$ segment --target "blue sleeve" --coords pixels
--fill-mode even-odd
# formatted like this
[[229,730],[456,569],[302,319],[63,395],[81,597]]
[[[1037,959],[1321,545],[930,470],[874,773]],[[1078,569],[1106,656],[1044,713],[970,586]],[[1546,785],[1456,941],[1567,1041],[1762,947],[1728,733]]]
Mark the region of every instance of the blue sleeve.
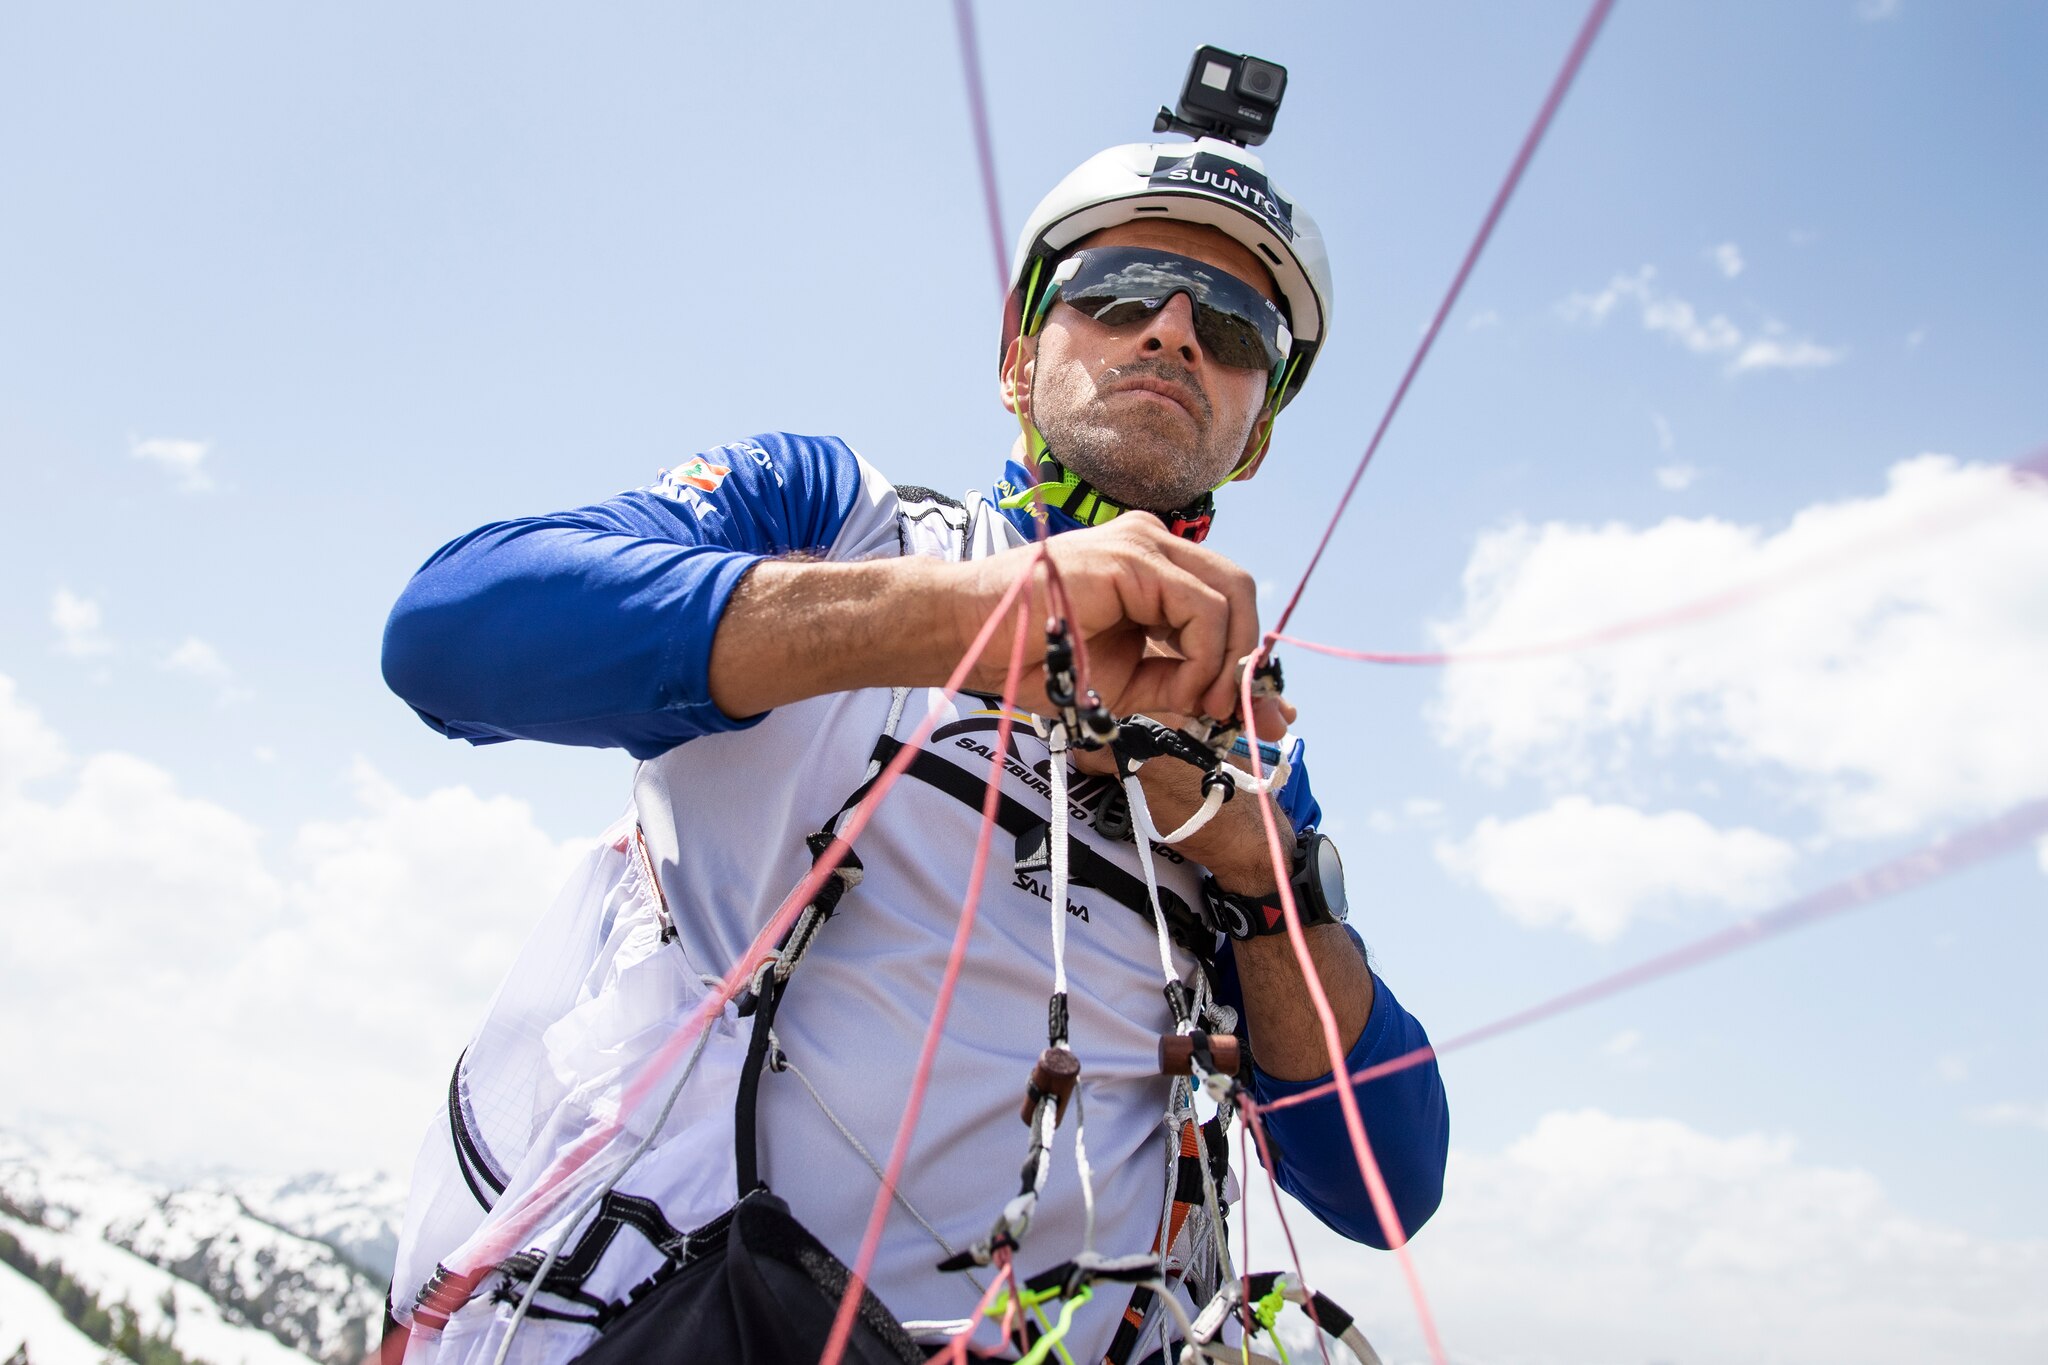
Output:
[[1290,770],[1288,780],[1282,787],[1277,797],[1278,804],[1288,815],[1293,828],[1297,833],[1320,825],[1322,817],[1321,808],[1310,788],[1303,741],[1295,739],[1289,757]]
[[727,600],[753,564],[770,555],[828,550],[862,494],[862,472],[851,450],[838,439],[769,434],[711,450],[682,463],[654,486],[569,512],[489,524],[442,547],[413,575],[388,620],[382,650],[386,683],[441,734],[481,744],[516,738],[624,749],[637,758],[649,758],[698,735],[750,725],[723,714],[710,698],[708,667],[712,640]]
[[[1448,1147],[1448,1105],[1436,1059],[1354,1086],[1366,1133],[1405,1233],[1412,1235],[1436,1210],[1441,1200]],[[1309,1102],[1264,1114],[1280,1184],[1334,1230],[1349,1239],[1384,1249],[1388,1246],[1358,1169],[1335,1092]],[[1374,1003],[1362,1033],[1345,1061],[1348,1075],[1428,1045],[1425,1031],[1376,975]],[[1264,1103],[1311,1089],[1330,1080],[1329,1074],[1311,1080],[1287,1081],[1268,1076],[1254,1067],[1253,1098]],[[1219,999],[1241,1009],[1243,996],[1228,943],[1219,958],[1222,980]]]

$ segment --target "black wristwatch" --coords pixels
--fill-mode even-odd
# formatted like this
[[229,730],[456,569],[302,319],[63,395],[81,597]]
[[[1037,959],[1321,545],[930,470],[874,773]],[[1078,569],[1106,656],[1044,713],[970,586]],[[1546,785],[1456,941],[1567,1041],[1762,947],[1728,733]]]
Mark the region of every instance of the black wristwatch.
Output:
[[[1312,828],[1297,835],[1289,879],[1298,914],[1304,926],[1344,922],[1348,912],[1342,864],[1333,840]],[[1244,896],[1226,891],[1208,874],[1202,878],[1203,907],[1211,928],[1238,941],[1286,932],[1278,889],[1264,897]]]

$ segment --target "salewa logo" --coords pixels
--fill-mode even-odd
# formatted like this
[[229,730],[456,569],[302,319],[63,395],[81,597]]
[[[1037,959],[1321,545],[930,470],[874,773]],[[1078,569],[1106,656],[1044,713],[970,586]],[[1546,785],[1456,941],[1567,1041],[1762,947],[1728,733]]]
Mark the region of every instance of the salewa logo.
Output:
[[[1028,892],[1049,904],[1051,900],[1050,889],[1035,876],[1018,870],[1013,876],[1013,884],[1017,889]],[[1092,923],[1091,912],[1087,906],[1073,899],[1070,894],[1066,905],[1067,913],[1083,921]]]
[[1158,188],[1189,188],[1244,204],[1260,213],[1286,241],[1295,236],[1291,220],[1292,206],[1273,192],[1265,176],[1247,167],[1240,166],[1212,153],[1198,152],[1186,158],[1159,157],[1147,183]]

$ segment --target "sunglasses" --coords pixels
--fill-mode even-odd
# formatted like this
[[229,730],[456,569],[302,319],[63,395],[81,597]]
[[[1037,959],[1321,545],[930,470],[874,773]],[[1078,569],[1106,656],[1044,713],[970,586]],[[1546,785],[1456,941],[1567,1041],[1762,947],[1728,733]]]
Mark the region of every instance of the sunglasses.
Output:
[[1218,363],[1228,367],[1272,372],[1287,362],[1293,339],[1279,308],[1249,284],[1220,269],[1190,258],[1141,247],[1104,247],[1077,251],[1060,262],[1034,315],[1034,328],[1056,300],[1111,328],[1141,324],[1165,307],[1177,293],[1189,296],[1197,337],[1205,351]]

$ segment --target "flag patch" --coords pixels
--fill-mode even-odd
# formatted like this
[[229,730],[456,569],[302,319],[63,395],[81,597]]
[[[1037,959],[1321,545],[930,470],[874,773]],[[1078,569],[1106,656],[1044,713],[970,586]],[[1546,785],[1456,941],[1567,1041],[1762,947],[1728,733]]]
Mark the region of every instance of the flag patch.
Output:
[[667,474],[665,482],[689,487],[705,492],[713,492],[717,490],[727,475],[731,472],[730,467],[715,463],[698,455]]

